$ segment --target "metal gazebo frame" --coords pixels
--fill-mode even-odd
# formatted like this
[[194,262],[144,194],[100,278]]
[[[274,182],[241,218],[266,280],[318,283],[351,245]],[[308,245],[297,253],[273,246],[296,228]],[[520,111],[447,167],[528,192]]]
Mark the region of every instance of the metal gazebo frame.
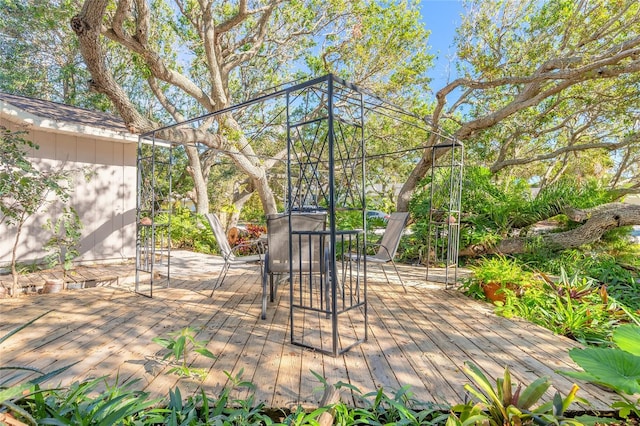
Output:
[[[293,245],[306,238],[312,246],[322,248],[309,254],[320,258],[311,260],[323,266],[314,274],[303,274],[291,267],[289,274],[290,328],[291,343],[336,356],[366,341],[368,336],[367,275],[365,249],[367,245],[366,138],[365,124],[374,113],[378,118],[410,125],[413,133],[426,135],[432,131],[417,124],[418,118],[333,75],[329,74],[302,83],[298,83],[228,108],[141,135],[138,153],[138,214],[136,268],[136,290],[151,297],[158,266],[166,267],[166,275],[170,278],[170,220],[173,202],[171,179],[174,150],[181,145],[181,132],[215,133],[220,130],[214,119],[219,115],[245,111],[275,99],[284,112],[280,125],[286,124],[286,172],[287,182],[284,197],[284,211],[288,216],[313,211],[326,212],[328,220],[326,230],[309,232],[294,230],[289,231],[289,254],[294,253]],[[169,173],[168,188],[156,189],[160,174]],[[262,106],[271,113],[278,108]],[[350,227],[343,226],[345,216]]]
[[444,280],[446,289],[457,282],[461,210],[461,202],[464,154],[464,147],[460,142],[453,140],[432,146],[432,162],[431,169],[429,211],[429,225],[427,247],[428,252],[426,279],[429,280],[429,274],[434,272],[431,265],[444,267]]

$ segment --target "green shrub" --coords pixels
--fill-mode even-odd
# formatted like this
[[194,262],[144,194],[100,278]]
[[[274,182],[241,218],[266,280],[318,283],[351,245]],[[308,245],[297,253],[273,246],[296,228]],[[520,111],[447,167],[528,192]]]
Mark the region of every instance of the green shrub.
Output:
[[543,404],[539,404],[540,399],[551,385],[549,377],[540,377],[523,389],[512,382],[509,369],[505,368],[504,376],[495,380],[495,386],[474,363],[465,363],[463,370],[473,383],[465,385],[465,389],[471,395],[471,400],[467,403],[454,406],[447,425],[471,425],[482,424],[495,425],[558,424],[582,425],[582,423],[566,417],[565,414],[570,405],[576,398],[578,387],[574,385],[569,394],[564,399],[557,391],[552,402]]
[[[170,231],[172,248],[192,250],[198,252],[210,254],[217,253],[217,244],[212,232],[205,220],[186,208],[177,207],[171,216]],[[157,220],[158,223],[168,224],[168,219],[166,215],[160,215]],[[166,229],[161,227],[159,229],[160,235],[166,237]]]
[[518,257],[535,269],[544,271],[550,274],[560,274],[562,270],[566,270],[569,275],[581,275],[592,278],[597,284],[606,286],[607,293],[620,304],[631,311],[640,312],[640,249],[625,243],[620,246],[618,241],[614,243],[599,243],[579,249],[565,250],[559,253],[551,253],[539,252]]
[[508,294],[504,304],[496,308],[497,313],[504,316],[518,316],[553,331],[555,333],[569,337],[583,343],[601,345],[607,343],[614,328],[623,321],[629,319],[609,298],[606,292],[593,279],[575,274],[570,276],[561,270],[560,278],[554,281],[548,277],[524,288],[520,295]]
[[[466,295],[479,299],[485,299],[485,286],[491,282],[499,283],[501,287],[498,291],[503,297],[499,300],[493,299],[496,305],[495,313],[507,317],[517,316],[544,327],[557,333],[587,344],[606,345],[614,329],[621,323],[635,319],[637,315],[608,291],[609,288],[621,292],[622,285],[605,286],[595,279],[578,273],[570,275],[561,267],[559,279],[553,279],[542,273],[537,274],[538,278],[531,272],[525,271],[518,260],[499,256],[482,259],[473,269],[473,276],[463,281],[461,289]],[[623,295],[623,299],[637,299],[639,293],[630,291]],[[630,288],[638,286],[633,280]]]

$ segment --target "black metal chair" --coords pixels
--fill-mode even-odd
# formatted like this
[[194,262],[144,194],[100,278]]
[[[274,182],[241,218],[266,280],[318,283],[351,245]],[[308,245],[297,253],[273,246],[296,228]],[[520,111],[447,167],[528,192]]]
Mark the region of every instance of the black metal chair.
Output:
[[[288,279],[290,272],[310,274],[321,272],[328,262],[323,262],[323,255],[324,235],[320,231],[324,231],[326,227],[326,212],[318,213],[299,213],[267,215],[267,250],[265,254],[264,267],[262,277],[262,311],[261,318],[266,320],[267,294],[267,282],[269,282],[270,301],[274,302],[278,283],[285,275]],[[291,255],[289,249],[289,234],[291,230]],[[289,224],[289,217],[291,217],[291,228]]]

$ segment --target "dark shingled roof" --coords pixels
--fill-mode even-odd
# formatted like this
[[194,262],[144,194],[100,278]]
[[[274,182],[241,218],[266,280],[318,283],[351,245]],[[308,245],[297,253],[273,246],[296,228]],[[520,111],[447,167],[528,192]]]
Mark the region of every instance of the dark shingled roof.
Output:
[[59,103],[0,92],[0,100],[28,113],[44,119],[50,119],[55,121],[95,127],[117,132],[129,132],[121,118],[107,113],[88,110]]

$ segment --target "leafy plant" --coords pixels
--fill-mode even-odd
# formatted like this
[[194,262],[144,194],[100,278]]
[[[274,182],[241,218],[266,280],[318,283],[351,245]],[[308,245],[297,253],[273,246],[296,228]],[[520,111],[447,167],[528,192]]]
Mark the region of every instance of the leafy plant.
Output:
[[474,279],[482,283],[488,284],[493,282],[505,285],[510,284],[521,286],[528,284],[532,279],[532,273],[524,270],[516,260],[500,255],[485,258],[476,266],[472,267],[473,275]]
[[270,425],[274,422],[264,413],[263,404],[255,404],[253,394],[246,399],[230,401],[231,390],[245,387],[253,390],[254,384],[242,380],[242,370],[234,376],[229,373],[225,372],[230,381],[230,385],[226,386],[217,398],[208,397],[202,389],[199,394],[189,397],[184,401],[179,388],[169,391],[169,402],[164,412],[164,422],[171,424],[184,424],[197,425],[201,424],[226,425]]
[[[209,254],[216,252],[217,246],[215,239],[209,227],[206,223],[204,218],[195,214],[187,208],[177,206],[170,217],[170,229],[171,243],[173,248],[186,249]],[[156,223],[161,224],[169,224],[169,216],[162,214],[156,217]],[[160,227],[158,230],[163,238],[167,237],[166,227]]]
[[640,326],[631,324],[625,324],[620,326],[613,332],[612,341],[617,347],[603,348],[586,348],[582,349],[574,348],[569,351],[570,356],[584,371],[580,372],[570,371],[558,371],[564,375],[597,384],[614,390],[623,400],[613,404],[613,408],[620,409],[620,416],[627,418],[632,411],[636,416],[640,416],[640,398],[635,402],[631,398],[640,393]]
[[[138,381],[134,381],[121,385],[108,383],[105,377],[86,381],[76,382],[65,388],[61,389],[39,390],[28,402],[28,408],[38,420],[38,424],[77,425],[151,424],[163,421],[162,410],[150,408],[160,403],[160,399],[149,399],[149,393],[131,389]],[[105,389],[98,391],[104,385]]]
[[[284,424],[312,424],[323,413],[329,410],[333,411],[336,425],[351,425],[356,424],[379,425],[395,424],[402,425],[434,425],[441,424],[446,420],[449,407],[445,405],[419,401],[415,399],[408,386],[404,386],[391,394],[389,394],[382,388],[364,395],[361,390],[351,384],[340,381],[333,385],[337,389],[346,389],[358,399],[360,408],[349,407],[342,402],[338,402],[332,405],[319,408],[310,413],[303,413],[300,409],[288,417],[288,421],[293,416],[294,422]],[[321,384],[324,390],[331,385],[318,373],[311,371]],[[298,423],[301,419],[304,423]]]
[[495,256],[483,258],[479,263],[471,268],[473,273],[472,277],[464,282],[463,290],[466,294],[481,298],[482,297],[493,302],[504,303],[509,293],[521,294],[523,290],[531,284],[533,280],[533,273],[524,270],[516,260],[499,255]]
[[504,304],[496,308],[496,313],[507,317],[516,316],[520,317],[551,330],[555,333],[569,337],[584,343],[597,344],[606,344],[613,329],[621,320],[619,312],[612,304],[606,292],[595,284],[593,280],[577,275],[569,276],[563,272],[556,283],[542,273],[544,280],[533,281],[531,285],[524,288],[522,293],[516,297],[508,292]]
[[474,401],[452,407],[452,412],[446,425],[481,424],[486,424],[498,426],[505,425],[536,424],[568,424],[581,425],[582,423],[563,416],[570,405],[576,398],[578,387],[574,385],[567,397],[563,398],[557,392],[552,401],[534,407],[540,400],[551,384],[549,377],[542,377],[537,379],[523,390],[521,385],[515,386],[512,382],[509,369],[505,368],[504,377],[496,379],[495,387],[491,382],[475,364],[467,362],[462,370],[472,380],[473,384],[466,384],[465,388]]
[[82,224],[76,211],[72,206],[65,206],[56,220],[48,219],[44,227],[53,233],[53,236],[45,243],[43,247],[52,253],[46,259],[48,266],[52,267],[56,265],[61,265],[65,276],[71,268],[73,259],[79,255],[78,247],[81,236]]
[[167,374],[174,374],[185,377],[196,377],[202,379],[206,376],[206,370],[197,368],[190,367],[190,353],[195,352],[199,354],[212,359],[217,357],[206,348],[207,340],[195,340],[196,331],[189,327],[173,332],[168,333],[168,337],[156,337],[151,340],[168,350],[164,356],[163,360],[173,357],[173,362],[177,365],[169,370]]
[[608,294],[631,311],[640,311],[640,263],[640,250],[629,245],[617,247],[613,244],[606,242],[582,247],[578,249],[566,250],[558,253],[540,250],[519,257],[534,269],[545,271],[550,274],[561,274],[564,269],[568,275],[579,275],[591,278],[596,286],[605,286]]
[[242,255],[259,254],[260,246],[256,244],[251,244],[254,242],[262,235],[267,231],[265,226],[252,224],[246,224],[246,232],[240,232],[238,238],[233,245],[238,245],[238,254]]
[[40,149],[37,145],[23,138],[24,132],[13,132],[0,125],[0,214],[0,224],[5,224],[15,228],[15,235],[11,255],[11,270],[13,277],[11,294],[14,298],[18,292],[17,250],[24,226],[28,219],[49,204],[49,195],[53,194],[58,199],[63,202],[69,198],[69,190],[65,184],[70,178],[70,172],[62,169],[49,172],[38,169],[28,158],[27,151],[33,149]]

